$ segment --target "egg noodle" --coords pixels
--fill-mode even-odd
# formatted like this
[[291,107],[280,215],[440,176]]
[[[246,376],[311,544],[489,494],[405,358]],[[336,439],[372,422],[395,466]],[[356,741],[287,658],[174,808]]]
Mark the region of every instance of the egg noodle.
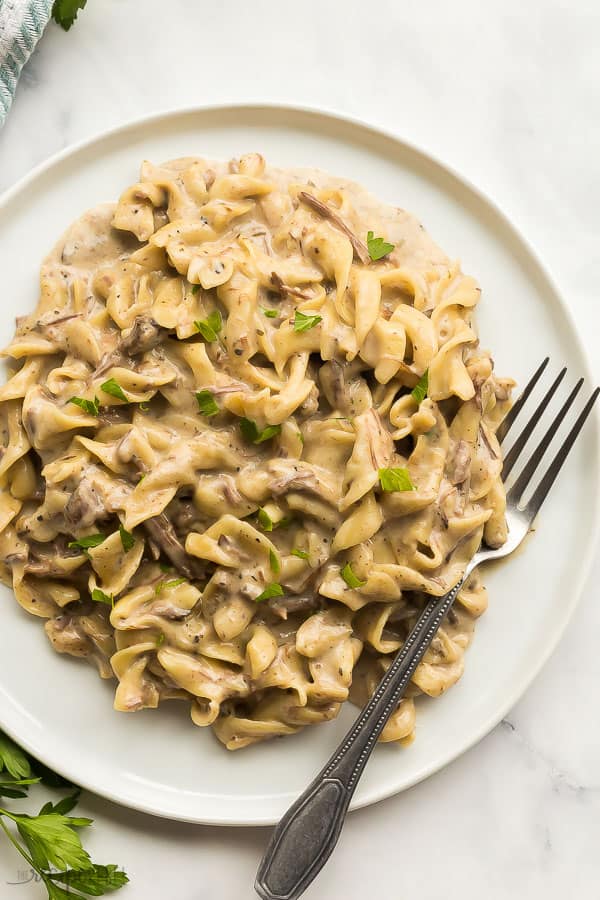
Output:
[[[175,697],[189,702],[194,723],[211,726],[227,748],[234,749],[335,717],[345,699],[364,704],[431,596],[440,596],[454,585],[482,540],[494,548],[506,539],[502,457],[494,432],[509,406],[512,381],[495,377],[489,353],[480,348],[472,319],[481,289],[438,249],[413,215],[380,203],[358,186],[315,170],[271,170],[257,153],[223,164],[187,157],[159,167],[144,161],[139,180],[117,202],[90,211],[72,226],[43,264],[38,309],[18,320],[16,334],[6,352],[12,372],[0,391],[3,448],[0,460],[0,573],[24,609],[46,620],[45,630],[55,650],[93,660],[104,678],[117,677],[115,709],[132,712]],[[407,742],[414,736],[416,695],[438,696],[460,678],[475,619],[486,609],[486,593],[477,573],[467,581],[380,739]]]

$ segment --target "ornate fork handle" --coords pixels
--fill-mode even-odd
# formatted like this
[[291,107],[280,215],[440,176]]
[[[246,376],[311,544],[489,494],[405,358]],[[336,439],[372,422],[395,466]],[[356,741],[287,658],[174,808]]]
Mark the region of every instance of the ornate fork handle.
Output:
[[354,791],[379,735],[400,701],[415,670],[468,575],[474,567],[472,563],[464,578],[445,595],[428,603],[416,623],[407,640],[382,678],[376,690],[348,732],[341,745],[307,789],[290,808],[277,825],[258,871],[255,889],[264,900],[296,900],[314,879],[335,848]]

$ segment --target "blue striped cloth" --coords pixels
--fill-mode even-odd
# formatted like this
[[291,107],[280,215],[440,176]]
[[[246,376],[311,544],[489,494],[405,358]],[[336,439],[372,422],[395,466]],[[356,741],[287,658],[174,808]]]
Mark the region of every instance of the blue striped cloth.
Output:
[[50,18],[53,0],[0,0],[0,127],[4,122],[12,102],[21,70],[29,58]]

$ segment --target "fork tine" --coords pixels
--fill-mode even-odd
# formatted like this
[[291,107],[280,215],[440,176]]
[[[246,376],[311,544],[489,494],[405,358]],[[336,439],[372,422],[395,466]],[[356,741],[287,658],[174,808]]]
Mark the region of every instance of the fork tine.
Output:
[[531,479],[538,467],[547,449],[584,383],[584,379],[580,378],[556,416],[529,460],[507,495],[507,502],[517,504],[521,498]]
[[502,472],[502,479],[506,480],[525,445],[564,377],[566,373],[566,366],[561,371],[532,415],[506,456],[504,462]]
[[532,519],[536,516],[568,455],[576,439],[591,411],[600,392],[600,388],[596,388],[557,453],[548,470],[529,501],[526,508]]
[[496,431],[496,437],[501,444],[512,425],[540,378],[549,362],[549,357],[546,357],[531,378],[521,394],[502,421]]

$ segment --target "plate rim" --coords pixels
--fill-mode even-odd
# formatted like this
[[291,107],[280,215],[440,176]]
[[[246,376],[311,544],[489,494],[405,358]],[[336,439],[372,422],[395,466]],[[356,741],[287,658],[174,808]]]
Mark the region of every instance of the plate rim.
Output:
[[[347,114],[330,107],[278,102],[261,101],[256,103],[222,102],[171,107],[145,115],[97,132],[65,147],[41,161],[0,194],[0,217],[9,203],[55,166],[100,142],[160,123],[186,116],[225,113],[241,113],[306,115],[316,120],[322,118],[387,141],[419,157],[468,190],[477,201],[489,210],[523,249],[556,298],[571,328],[576,350],[581,360],[584,376],[589,383],[594,381],[588,352],[582,341],[574,314],[552,270],[532,243],[492,196],[474,183],[458,169],[445,161],[427,146],[404,137],[399,133],[361,117]],[[350,811],[365,807],[407,790],[449,765],[481,741],[525,694],[555,651],[579,604],[593,564],[600,535],[600,498],[595,496],[592,529],[567,603],[562,607],[562,615],[553,619],[554,627],[540,654],[494,712],[485,718],[455,753],[441,760],[437,759],[421,767],[404,786],[375,786],[367,793],[353,798]],[[244,817],[190,815],[132,797],[127,798],[112,791],[110,787],[94,785],[87,779],[79,779],[81,787],[118,805],[161,818],[195,824],[244,827],[273,825],[279,820],[270,813]],[[0,727],[30,754],[68,779],[69,769],[33,741],[15,734],[0,709]],[[596,443],[600,443],[600,411],[597,407],[586,426],[595,430]],[[595,462],[595,478],[600,482],[600,455]],[[295,795],[290,793],[290,803]]]

